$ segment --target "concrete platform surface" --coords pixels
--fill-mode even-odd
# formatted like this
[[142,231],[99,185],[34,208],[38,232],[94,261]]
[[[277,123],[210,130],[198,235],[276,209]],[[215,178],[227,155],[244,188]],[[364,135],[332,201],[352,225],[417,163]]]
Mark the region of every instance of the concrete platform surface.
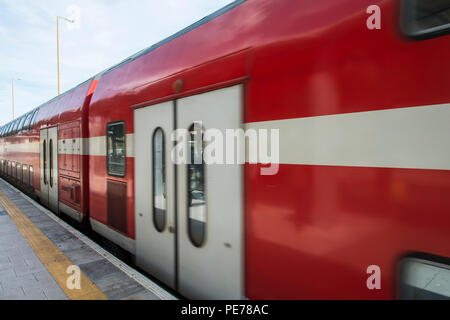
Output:
[[149,279],[121,261],[47,210],[4,181],[0,178],[0,300],[166,300],[172,300],[176,298]]

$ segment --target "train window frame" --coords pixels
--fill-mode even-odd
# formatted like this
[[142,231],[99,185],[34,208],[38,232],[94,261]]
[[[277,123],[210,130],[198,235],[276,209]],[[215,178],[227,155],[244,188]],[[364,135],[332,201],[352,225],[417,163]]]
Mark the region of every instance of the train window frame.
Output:
[[[153,211],[152,209],[153,217],[153,223],[155,228],[159,233],[163,233],[167,227],[167,212],[168,208],[167,189],[167,181],[166,146],[166,140],[165,131],[160,126],[154,130],[152,137],[152,187],[153,195],[152,193],[153,203]],[[160,131],[162,135],[161,147],[162,149],[161,153],[162,157],[162,173],[163,195],[165,194],[164,199],[165,204],[163,221],[160,227],[158,219],[156,203],[156,198],[159,194],[156,193],[156,171],[157,169],[155,165],[156,161],[156,149],[155,144],[157,135]]]
[[21,163],[16,163],[16,177],[17,183],[21,184],[20,183],[22,182],[22,167]]
[[29,112],[26,117],[26,119],[23,126],[23,130],[24,132],[29,131],[29,127],[33,114],[33,112]]
[[33,188],[34,188],[34,170],[32,165],[30,165],[28,166],[29,178],[29,186]]
[[13,132],[15,122],[13,121],[8,129],[8,136],[11,136]]
[[[109,176],[122,178],[126,177],[127,171],[127,150],[126,125],[125,121],[121,120],[120,121],[116,121],[107,123],[106,128],[106,168],[107,173]],[[123,150],[125,155],[124,159],[123,168],[123,173],[119,173],[111,172],[110,169],[110,161],[109,150],[110,152],[109,143],[109,136],[110,138],[109,132],[109,128],[113,126],[120,126],[118,125],[123,125],[124,141],[124,146]]]
[[28,131],[32,131],[32,129],[35,123],[36,119],[39,109],[35,109],[32,116],[28,127]]
[[[401,28],[403,33],[407,36],[414,39],[419,40],[425,40],[443,36],[450,34],[450,21],[447,23],[439,25],[427,27],[422,27],[419,25],[417,17],[421,13],[418,7],[421,1],[426,1],[424,0],[403,0],[401,6]],[[428,15],[426,18],[437,16],[437,13]],[[450,7],[446,10],[450,11]]]
[[[207,183],[207,167],[203,156],[205,148],[204,133],[206,131],[202,124],[196,121],[188,129],[189,134],[188,142],[189,144],[197,138],[192,139],[194,135],[193,132],[197,131],[196,129],[200,128],[202,136],[201,141],[202,141],[201,150],[201,156],[202,164],[196,164],[192,152],[195,148],[195,142],[193,150],[192,145],[188,145],[190,156],[191,154],[190,164],[187,164],[186,172],[187,174],[186,178],[187,186],[186,202],[187,206],[187,227],[188,237],[191,243],[194,247],[199,249],[205,246],[207,242],[208,226],[208,206]],[[202,234],[200,241],[193,235],[193,225],[190,221],[194,220],[199,221],[191,217],[192,209],[194,206],[191,201],[193,198],[190,193],[195,190],[192,187],[191,171],[199,169],[194,166],[202,166],[203,193],[204,203],[204,211],[205,221],[201,221],[203,225],[201,226]]]
[[11,176],[14,180],[16,177],[16,164],[13,160],[11,163]]
[[11,122],[7,124],[6,127],[6,128],[3,134],[4,137],[7,137],[9,133],[10,125],[11,127]]
[[49,184],[52,189],[53,187],[53,164],[54,166],[53,159],[54,148],[53,145],[53,139],[50,139],[49,142],[48,146],[49,150]]
[[25,116],[21,117],[21,119],[19,123],[18,130],[18,131],[22,131],[22,130],[24,126],[24,124],[26,120],[27,115],[23,115]]
[[48,185],[46,170],[47,170],[47,144],[45,139],[43,142],[43,171],[42,169],[43,179],[44,185]]
[[16,122],[14,121],[13,120],[9,129],[8,136],[12,136],[13,135],[14,129]]
[[28,173],[28,165],[24,164],[22,166],[22,182],[24,185],[28,185],[29,184],[28,181],[29,178]]
[[21,121],[22,119],[23,118],[18,118],[15,122],[15,124],[13,130],[13,135],[15,135],[17,133],[19,129],[18,130]]

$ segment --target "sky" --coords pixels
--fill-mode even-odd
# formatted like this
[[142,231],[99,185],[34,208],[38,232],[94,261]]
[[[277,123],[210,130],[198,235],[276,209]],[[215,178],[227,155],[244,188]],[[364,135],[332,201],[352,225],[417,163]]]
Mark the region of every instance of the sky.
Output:
[[15,117],[19,116],[49,100],[57,95],[57,65],[56,16],[62,16],[76,21],[72,24],[60,19],[60,49],[61,93],[67,91],[107,68],[116,64],[135,53],[173,34],[233,1],[228,0],[54,0],[0,0],[0,126],[12,120],[12,79],[21,78],[15,81]]

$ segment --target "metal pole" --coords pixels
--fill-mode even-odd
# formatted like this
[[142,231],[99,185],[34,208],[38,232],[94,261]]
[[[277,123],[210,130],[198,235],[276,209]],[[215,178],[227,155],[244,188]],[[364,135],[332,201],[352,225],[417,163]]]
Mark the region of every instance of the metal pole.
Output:
[[14,110],[14,79],[12,79],[12,117],[13,121],[15,119]]
[[58,95],[60,95],[60,69],[59,52],[59,16],[57,16],[57,62],[58,80]]

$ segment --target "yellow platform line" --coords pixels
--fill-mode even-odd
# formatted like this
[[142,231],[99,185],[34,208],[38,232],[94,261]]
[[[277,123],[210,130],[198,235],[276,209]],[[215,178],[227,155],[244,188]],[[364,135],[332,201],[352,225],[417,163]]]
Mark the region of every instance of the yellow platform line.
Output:
[[76,289],[72,290],[68,288],[66,283],[71,274],[67,274],[67,269],[74,264],[57,248],[53,242],[44,235],[40,229],[36,227],[32,221],[0,190],[0,203],[3,208],[8,214],[16,225],[18,229],[27,241],[37,256],[70,300],[106,300],[108,299],[100,289],[81,271],[81,290]]

